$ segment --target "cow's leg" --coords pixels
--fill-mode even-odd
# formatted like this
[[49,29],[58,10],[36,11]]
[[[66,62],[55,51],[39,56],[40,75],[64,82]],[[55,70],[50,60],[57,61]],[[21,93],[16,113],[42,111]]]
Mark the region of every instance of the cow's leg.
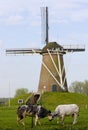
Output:
[[17,119],[18,125],[20,123],[24,126],[25,125],[23,121],[23,120],[26,116],[26,111],[23,111],[25,112],[21,115],[17,117]]
[[37,124],[37,119],[38,121],[37,117],[38,118],[36,114],[35,119],[35,127]]
[[41,125],[40,120],[40,118],[38,118],[38,124]]
[[22,118],[21,122],[24,127],[25,125],[25,124]]
[[17,116],[17,123],[19,124],[21,122],[22,118],[19,116]]
[[61,117],[61,121],[62,125],[64,125],[64,121],[65,117],[63,114]]
[[21,117],[17,117],[17,123],[19,124],[21,119],[19,118]]
[[19,117],[17,117],[17,121],[19,125],[20,122],[24,127],[25,125],[23,121],[23,117],[22,119]]
[[77,113],[74,113],[74,119],[73,124],[76,124],[77,122],[77,117],[78,117]]
[[38,115],[36,115],[35,120],[35,125],[36,127],[37,123],[40,125],[41,125]]
[[59,117],[57,115],[57,124],[59,124]]

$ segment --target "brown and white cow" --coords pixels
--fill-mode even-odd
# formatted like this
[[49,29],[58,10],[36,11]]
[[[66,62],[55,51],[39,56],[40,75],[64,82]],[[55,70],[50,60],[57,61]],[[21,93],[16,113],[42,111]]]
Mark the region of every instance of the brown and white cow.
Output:
[[50,116],[51,118],[51,112],[52,111],[48,110],[40,105],[21,105],[23,106],[19,106],[17,110],[17,120],[19,124],[20,122],[24,125],[25,125],[23,121],[23,120],[26,116],[30,116],[28,117],[33,116],[35,117],[35,126],[38,124],[36,123],[40,124],[40,119],[46,117],[50,118],[48,117]]

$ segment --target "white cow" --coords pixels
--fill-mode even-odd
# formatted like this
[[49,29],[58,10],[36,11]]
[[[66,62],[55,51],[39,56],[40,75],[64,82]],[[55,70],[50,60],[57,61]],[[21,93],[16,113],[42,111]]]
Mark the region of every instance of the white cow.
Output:
[[64,105],[58,105],[55,110],[52,114],[51,119],[49,120],[51,120],[55,117],[60,117],[62,122],[62,124],[64,124],[64,120],[65,116],[72,116],[74,118],[73,123],[74,124],[78,123],[77,122],[77,120],[79,113],[79,109],[78,105],[74,104],[66,104]]

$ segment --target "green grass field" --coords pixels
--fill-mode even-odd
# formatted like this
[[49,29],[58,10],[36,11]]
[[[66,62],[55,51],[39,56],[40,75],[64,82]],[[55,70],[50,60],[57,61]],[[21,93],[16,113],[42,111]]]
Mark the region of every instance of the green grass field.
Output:
[[[41,122],[41,126],[37,125],[36,127],[31,128],[32,126],[32,118],[30,117],[26,117],[24,121],[25,123],[25,127],[24,127],[20,124],[19,126],[16,121],[17,117],[16,112],[18,106],[16,105],[9,107],[8,106],[0,107],[0,130],[88,130],[88,107],[87,109],[88,103],[87,105],[88,101],[88,97],[84,95],[77,94],[63,93],[44,93],[42,96],[40,102],[39,100],[39,104],[43,104],[43,106],[44,106],[48,109],[50,109],[53,113],[53,111],[58,104],[75,103],[77,103],[79,105],[80,109],[80,111],[78,119],[78,123],[76,125],[72,125],[72,117],[66,117],[64,126],[60,125],[62,124],[57,124],[57,120],[55,119],[50,122],[49,120],[48,122],[48,118],[45,118],[40,120]],[[15,100],[14,103],[15,105]]]

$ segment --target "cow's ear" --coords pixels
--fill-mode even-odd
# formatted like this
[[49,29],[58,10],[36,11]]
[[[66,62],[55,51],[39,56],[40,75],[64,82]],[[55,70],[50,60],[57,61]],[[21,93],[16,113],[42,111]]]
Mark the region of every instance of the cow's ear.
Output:
[[50,109],[48,112],[51,113]]

